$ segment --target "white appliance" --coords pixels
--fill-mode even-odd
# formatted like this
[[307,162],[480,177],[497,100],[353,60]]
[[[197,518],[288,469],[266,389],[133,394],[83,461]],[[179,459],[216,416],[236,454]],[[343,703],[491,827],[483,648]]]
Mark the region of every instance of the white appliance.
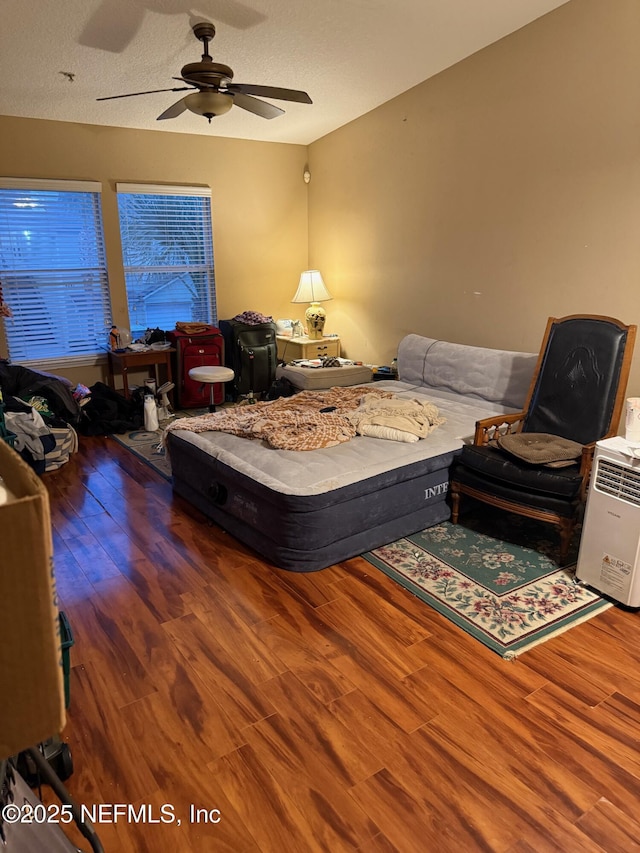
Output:
[[604,595],[630,607],[640,607],[640,443],[628,441],[620,436],[597,442],[591,476],[576,572],[576,578]]

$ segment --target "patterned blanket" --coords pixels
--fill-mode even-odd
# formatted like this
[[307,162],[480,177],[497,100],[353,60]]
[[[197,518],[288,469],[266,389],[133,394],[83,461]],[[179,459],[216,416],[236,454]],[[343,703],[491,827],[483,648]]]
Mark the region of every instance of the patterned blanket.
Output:
[[[392,401],[395,395],[378,389],[353,386],[317,391],[303,391],[289,398],[224,409],[197,417],[178,419],[166,428],[165,434],[176,429],[198,432],[223,431],[242,437],[265,440],[273,448],[300,451],[329,447],[348,441],[359,432],[358,422],[370,420],[375,408],[375,401]],[[441,422],[436,406],[427,404],[431,409],[422,408],[422,416],[429,421],[428,429],[423,422],[418,428],[425,434]],[[409,416],[414,419],[419,416],[415,407]],[[364,413],[362,419],[353,414],[360,410]],[[406,429],[411,429],[406,419],[403,424]]]

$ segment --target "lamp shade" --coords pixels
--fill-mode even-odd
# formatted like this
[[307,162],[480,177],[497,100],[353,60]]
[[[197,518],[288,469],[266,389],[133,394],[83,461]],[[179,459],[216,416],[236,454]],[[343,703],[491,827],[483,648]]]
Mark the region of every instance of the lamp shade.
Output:
[[293,303],[309,303],[327,301],[332,298],[325,285],[321,273],[317,270],[308,270],[301,273],[298,288],[292,300]]
[[186,106],[189,110],[210,120],[214,117],[222,115],[229,111],[233,104],[233,99],[231,95],[210,91],[201,91],[185,97],[184,102]]

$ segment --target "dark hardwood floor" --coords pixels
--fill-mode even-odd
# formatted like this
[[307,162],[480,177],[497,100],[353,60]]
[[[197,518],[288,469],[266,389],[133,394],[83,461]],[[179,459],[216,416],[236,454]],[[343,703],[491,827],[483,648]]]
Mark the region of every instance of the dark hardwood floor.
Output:
[[80,450],[67,465],[43,478],[51,497],[58,592],[73,632],[68,723],[63,735],[71,746],[76,771],[66,784],[80,804],[131,804],[147,823],[106,812],[97,829],[107,852],[134,853],[359,851],[363,853],[477,851],[536,853],[640,850],[640,626],[638,615],[616,607],[507,663],[359,558],[306,576],[273,569],[172,494],[170,485],[110,438],[82,438]]

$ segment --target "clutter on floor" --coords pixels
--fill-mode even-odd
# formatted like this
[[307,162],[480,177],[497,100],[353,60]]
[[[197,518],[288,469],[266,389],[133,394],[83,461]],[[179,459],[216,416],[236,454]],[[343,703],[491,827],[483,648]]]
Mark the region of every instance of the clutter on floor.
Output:
[[77,450],[77,428],[80,418],[82,392],[76,397],[73,384],[64,378],[0,360],[0,436],[39,474],[58,468],[67,461],[71,453]]

